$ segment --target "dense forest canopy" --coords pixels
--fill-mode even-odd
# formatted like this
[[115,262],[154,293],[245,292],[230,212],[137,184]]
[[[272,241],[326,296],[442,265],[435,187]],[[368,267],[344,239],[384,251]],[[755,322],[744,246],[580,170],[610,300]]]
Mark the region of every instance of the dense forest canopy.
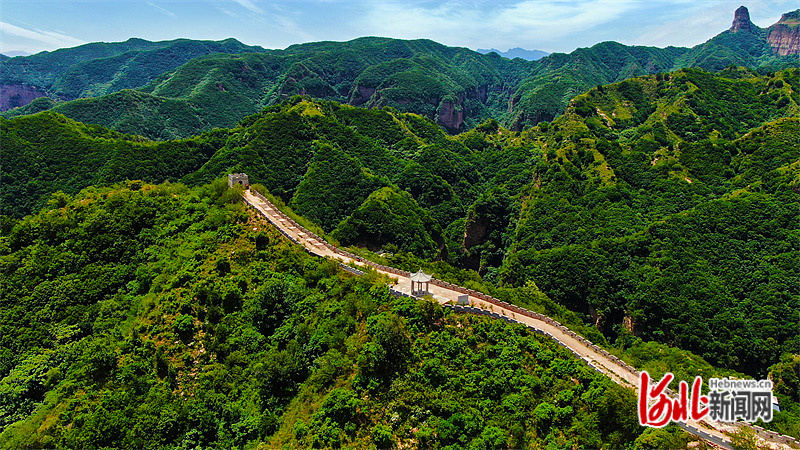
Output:
[[790,69],[766,73],[734,67],[713,73],[691,68],[600,85],[571,99],[563,116],[518,133],[492,118],[454,137],[426,117],[390,107],[368,109],[299,95],[261,110],[230,128],[217,128],[187,139],[156,141],[74,121],[52,111],[0,121],[3,146],[0,256],[3,321],[0,336],[1,446],[239,446],[254,444],[326,447],[351,446],[492,447],[558,445],[617,448],[625,443],[683,445],[688,437],[675,430],[643,431],[636,423],[632,394],[611,384],[546,340],[518,326],[455,315],[430,302],[391,298],[382,278],[343,275],[335,264],[313,259],[242,207],[237,190],[228,190],[221,175],[243,171],[281,206],[342,246],[410,271],[421,267],[437,276],[549,314],[652,373],[679,372],[682,378],[723,373],[781,379],[776,390],[784,410],[769,427],[800,436],[795,374],[800,343],[800,155],[800,70]]
[[[509,132],[493,120],[453,138],[425,118],[387,108],[370,110],[298,97],[247,118],[234,129],[219,129],[188,140],[153,142],[80,124],[50,112],[0,122],[4,139],[3,187],[4,213],[18,217],[42,205],[48,193],[58,189],[74,195],[82,186],[134,179],[206,183],[229,171],[244,171],[292,208],[344,244],[413,253],[477,271],[491,282],[521,286],[532,280],[558,302],[582,314],[612,340],[631,334],[693,350],[720,365],[760,375],[796,342],[797,265],[787,264],[797,253],[798,69],[761,76],[744,69],[732,69],[716,75],[694,69],[640,78],[596,88],[573,99],[565,116],[522,133]],[[710,311],[724,311],[717,326],[707,322]],[[755,313],[764,324],[749,320]]]
[[2,353],[0,357],[0,442],[3,447],[223,447],[253,445],[315,447],[390,446],[506,448],[554,443],[615,448],[638,439],[666,443],[685,443],[691,439],[677,429],[655,437],[636,424],[634,394],[598,374],[551,341],[520,326],[484,318],[455,315],[430,300],[392,297],[379,275],[356,277],[339,270],[337,264],[307,255],[241,204],[238,190],[229,191],[223,179],[192,189],[179,184],[150,185],[134,181],[105,188],[87,188],[76,196],[54,193],[47,208],[2,230]]

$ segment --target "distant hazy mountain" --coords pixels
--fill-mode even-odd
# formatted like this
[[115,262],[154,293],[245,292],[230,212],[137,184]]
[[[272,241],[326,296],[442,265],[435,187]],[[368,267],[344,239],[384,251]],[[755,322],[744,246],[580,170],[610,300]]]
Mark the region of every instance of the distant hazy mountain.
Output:
[[519,47],[515,47],[505,52],[492,48],[493,49],[476,49],[477,53],[486,54],[493,52],[503,57],[510,58],[508,59],[521,58],[530,61],[535,61],[549,55],[550,53],[539,50],[527,50]]
[[31,54],[27,52],[23,51],[8,51],[1,53],[4,55],[9,57],[24,56],[30,56]]

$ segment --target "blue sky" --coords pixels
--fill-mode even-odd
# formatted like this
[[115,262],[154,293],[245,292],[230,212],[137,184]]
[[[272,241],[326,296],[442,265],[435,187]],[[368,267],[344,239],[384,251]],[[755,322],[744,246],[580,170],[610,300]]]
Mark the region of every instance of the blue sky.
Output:
[[798,0],[755,1],[696,0],[644,1],[625,0],[521,1],[385,1],[373,0],[345,1],[173,0],[82,0],[1,0],[0,5],[0,53],[19,50],[31,53],[99,41],[114,42],[136,37],[152,40],[166,40],[180,37],[217,40],[233,37],[247,44],[271,48],[282,48],[295,43],[326,40],[342,41],[362,36],[383,36],[407,39],[427,38],[452,46],[505,49],[517,47],[555,52],[567,52],[608,40],[637,45],[669,46],[694,46],[730,27],[734,10],[743,4],[749,8],[752,20],[757,26],[766,27],[778,20],[781,14],[797,8]]

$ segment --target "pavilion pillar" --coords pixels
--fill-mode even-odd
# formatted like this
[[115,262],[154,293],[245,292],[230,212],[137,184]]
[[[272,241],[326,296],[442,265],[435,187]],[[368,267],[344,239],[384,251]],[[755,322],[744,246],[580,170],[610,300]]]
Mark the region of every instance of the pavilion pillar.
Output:
[[429,284],[432,277],[420,270],[410,275],[412,295],[419,294],[429,294]]

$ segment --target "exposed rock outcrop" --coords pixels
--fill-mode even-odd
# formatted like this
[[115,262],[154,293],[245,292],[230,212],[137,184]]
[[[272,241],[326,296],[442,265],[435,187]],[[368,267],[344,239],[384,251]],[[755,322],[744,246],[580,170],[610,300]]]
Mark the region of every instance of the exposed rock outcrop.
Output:
[[463,240],[463,246],[467,249],[469,249],[484,242],[488,235],[489,221],[486,217],[477,218],[470,216],[465,226],[465,232]]
[[372,97],[375,93],[377,89],[374,87],[357,86],[354,90],[351,96],[349,103],[355,106],[361,106],[369,102]]
[[470,214],[465,227],[465,232],[462,243],[463,247],[467,250],[467,254],[462,259],[462,263],[466,268],[479,271],[481,263],[481,256],[480,252],[469,252],[472,248],[485,242],[488,237],[490,221],[485,217],[481,217],[477,218]]
[[475,88],[471,88],[459,95],[457,101],[442,101],[436,118],[436,122],[444,127],[451,133],[456,133],[464,131],[464,122],[466,118],[471,116],[474,111],[470,111],[465,100],[476,100],[485,105],[488,100],[490,91],[500,92],[504,90],[503,86],[495,85],[481,85]]
[[6,111],[10,109],[26,105],[37,98],[43,97],[47,95],[44,91],[34,86],[23,84],[5,84],[0,86],[0,111]]
[[767,29],[767,38],[770,46],[776,54],[783,56],[800,54],[800,9],[782,15],[781,19],[776,23]]
[[740,6],[735,12],[734,20],[730,29],[731,32],[747,31],[750,32],[754,31],[758,29],[750,20],[749,10],[744,6]]
[[623,318],[623,327],[629,332],[635,336],[641,337],[642,331],[638,325],[637,320],[631,316],[626,314]]
[[380,108],[394,103],[398,105],[405,105],[415,102],[423,103],[436,107],[436,114],[428,117],[443,126],[451,133],[458,133],[464,131],[465,120],[476,112],[469,109],[468,100],[474,100],[484,104],[488,101],[490,92],[501,92],[509,89],[499,85],[482,85],[468,89],[455,97],[451,96],[445,97],[433,96],[425,98],[394,98],[391,102],[382,96],[382,90],[391,88],[392,86],[375,87],[356,84],[350,91],[347,102],[352,105],[370,108]]
[[443,126],[451,133],[457,133],[461,128],[464,122],[464,104],[465,94],[460,94],[456,102],[448,101],[442,101],[439,107],[436,119],[437,123]]
[[605,331],[605,317],[601,314],[594,308],[590,306],[589,311],[590,316],[591,316],[595,326],[601,333]]

